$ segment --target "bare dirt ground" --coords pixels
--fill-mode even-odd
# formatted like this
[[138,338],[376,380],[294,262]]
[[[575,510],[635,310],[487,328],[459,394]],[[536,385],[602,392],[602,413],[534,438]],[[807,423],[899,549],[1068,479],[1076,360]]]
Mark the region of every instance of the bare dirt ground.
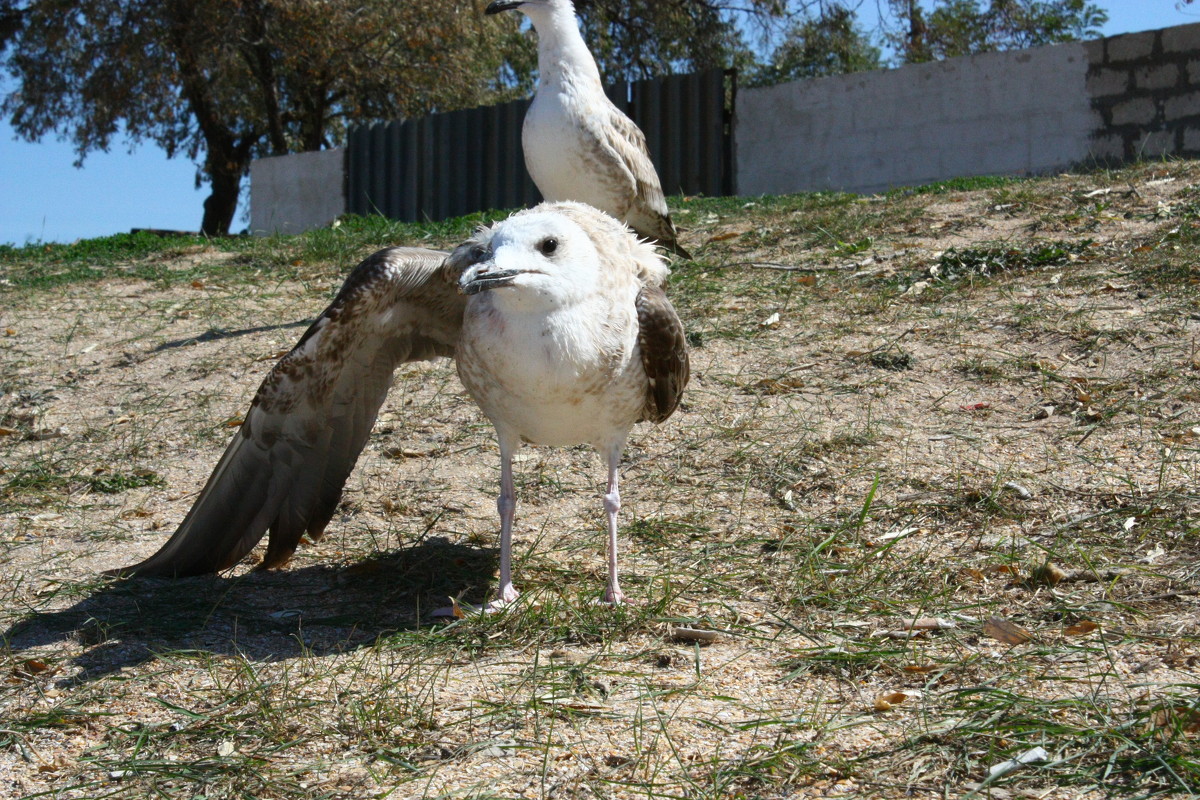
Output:
[[867,198],[819,196],[683,203],[677,213],[697,262],[676,264],[672,291],[692,338],[693,379],[682,411],[662,426],[636,429],[623,470],[623,586],[643,604],[619,611],[591,605],[604,583],[602,464],[588,449],[526,449],[518,466],[517,580],[524,602],[507,614],[435,624],[426,613],[452,595],[480,602],[495,579],[497,455],[492,433],[444,361],[403,368],[326,537],[280,570],[169,580],[110,581],[97,574],[152,554],[188,510],[270,364],[296,340],[353,262],[305,264],[297,277],[230,277],[217,250],[169,257],[212,267],[208,278],[178,282],[111,279],[0,293],[0,797],[959,797],[1102,797],[1200,793],[1200,623],[1197,477],[1200,434],[1200,164],[1175,162],[1100,173]]

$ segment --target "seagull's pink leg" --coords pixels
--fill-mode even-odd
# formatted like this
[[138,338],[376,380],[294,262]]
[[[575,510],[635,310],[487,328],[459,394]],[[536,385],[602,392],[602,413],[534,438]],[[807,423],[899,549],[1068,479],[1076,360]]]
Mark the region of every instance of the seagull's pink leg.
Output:
[[618,486],[618,473],[623,445],[607,449],[606,457],[608,470],[608,481],[604,502],[607,517],[608,533],[607,553],[608,557],[608,580],[603,602],[610,604],[631,603],[622,591],[619,584],[617,548],[617,516],[620,509],[620,498]]
[[516,502],[512,466],[513,452],[518,445],[501,436],[499,444],[501,452],[501,461],[500,494],[497,500],[497,509],[501,520],[500,567],[500,580],[496,599],[487,605],[487,610],[493,611],[516,600],[519,595],[513,586],[511,565],[512,531]]
[[452,606],[435,610],[432,615],[436,617],[452,617],[463,616],[462,611],[490,613],[498,611],[516,601],[520,595],[513,586],[511,561],[512,541],[512,531],[515,508],[515,489],[512,470],[512,457],[519,444],[519,439],[499,435],[501,456],[501,487],[497,502],[497,508],[501,521],[500,578],[496,598],[488,603],[481,609],[470,606]]

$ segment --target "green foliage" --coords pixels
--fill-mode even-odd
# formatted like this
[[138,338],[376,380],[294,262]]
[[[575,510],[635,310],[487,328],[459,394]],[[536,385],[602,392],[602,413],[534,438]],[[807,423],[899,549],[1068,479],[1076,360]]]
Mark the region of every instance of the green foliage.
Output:
[[38,243],[22,246],[0,245],[0,266],[20,260],[42,261],[49,263],[85,263],[98,266],[107,265],[160,253],[166,249],[207,243],[205,238],[196,236],[161,236],[143,231],[82,240],[67,244],[49,243]]
[[1093,244],[1089,239],[1077,242],[1051,243],[1026,248],[1012,247],[950,248],[939,257],[934,273],[939,278],[951,280],[968,275],[990,276],[1004,272],[1033,269],[1063,265],[1076,258]]
[[45,500],[65,492],[70,487],[70,479],[66,476],[58,473],[51,467],[42,463],[35,463],[30,466],[14,471],[0,487],[0,500],[12,502],[19,497],[25,500]]
[[[407,116],[476,105],[525,90],[519,79],[502,86],[498,77],[505,63],[530,63],[532,49],[513,21],[485,20],[474,2],[402,3],[374,0],[358,3],[282,3],[259,0],[233,4],[210,0],[160,3],[147,0],[90,0],[72,5],[68,14],[57,0],[34,0],[20,5],[20,23],[7,42],[0,62],[18,87],[0,105],[19,135],[34,141],[54,132],[73,140],[81,160],[90,150],[106,150],[116,137],[157,143],[170,155],[183,154],[199,162],[201,176],[212,185],[201,228],[207,234],[228,233],[241,181],[253,157],[319,149],[340,142],[350,121]],[[0,19],[18,6],[16,0],[0,0]]]
[[839,3],[823,9],[819,15],[806,17],[789,28],[783,41],[776,47],[768,63],[749,76],[746,83],[751,86],[770,85],[793,80],[806,79],[877,69],[882,66],[881,53],[858,25],[853,11]]
[[[1081,0],[989,0],[985,8],[981,0],[888,0],[880,9],[883,26],[881,41],[895,51],[899,63],[916,63],[983,52],[1025,48],[1098,35],[1108,15],[1098,4]],[[757,86],[876,69],[884,66],[877,40],[860,28],[853,6],[838,0],[816,4],[804,3],[787,4],[793,20],[765,63],[747,70],[746,85]]]
[[792,4],[769,0],[669,0],[576,0],[575,7],[581,21],[583,33],[603,75],[609,80],[646,78],[656,75],[744,65],[751,61],[751,53],[742,36],[740,22],[749,22],[765,26],[784,18]]
[[105,472],[90,476],[85,480],[91,491],[108,494],[115,494],[142,487],[162,487],[166,485],[165,481],[155,472],[148,470],[136,470],[129,473],[117,472],[113,473]]
[[890,7],[901,28],[887,33],[884,38],[896,51],[903,63],[916,63],[984,52],[1025,48],[1096,36],[1109,16],[1099,5],[1083,0],[991,0],[985,10],[978,0],[937,0],[928,14],[917,0],[889,0]]
[[914,187],[899,188],[890,191],[886,194],[893,197],[904,195],[945,194],[952,192],[961,192],[1006,187],[1026,179],[1012,176],[973,176],[969,177],[954,178]]
[[27,467],[13,471],[0,486],[0,499],[11,502],[22,501],[51,502],[82,486],[91,491],[106,494],[117,494],[134,489],[146,487],[162,487],[166,485],[161,476],[149,469],[136,469],[128,472],[99,470],[92,474],[83,476],[71,475],[62,464],[53,465],[42,462],[36,462]]

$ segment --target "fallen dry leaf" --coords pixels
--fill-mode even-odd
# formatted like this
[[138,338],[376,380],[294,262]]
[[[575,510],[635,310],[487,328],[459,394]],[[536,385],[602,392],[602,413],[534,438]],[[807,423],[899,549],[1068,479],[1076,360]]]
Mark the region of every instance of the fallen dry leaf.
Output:
[[672,627],[670,631],[672,638],[682,641],[689,641],[712,642],[718,641],[723,638],[723,634],[717,631],[704,630],[687,627]]
[[797,389],[803,388],[806,384],[804,380],[798,377],[786,377],[777,379],[769,378],[765,378],[760,380],[753,384],[752,388],[758,392],[769,395],[785,394]]
[[985,621],[983,628],[983,633],[992,638],[1007,644],[1014,645],[1026,643],[1034,638],[1030,632],[1010,621],[1000,617],[992,616]]
[[39,764],[36,770],[40,773],[50,773],[63,771],[71,767],[73,763],[71,760],[60,754],[53,759],[53,761]]
[[1193,734],[1200,733],[1200,709],[1185,707],[1159,707],[1149,717],[1149,729],[1154,731],[1161,737],[1168,738],[1177,732],[1185,734]]
[[1067,573],[1047,559],[1044,564],[1034,570],[1032,576],[1034,581],[1052,586],[1056,585],[1068,577]]
[[1081,636],[1093,632],[1099,628],[1098,624],[1089,620],[1082,620],[1065,628],[1063,634],[1070,636]]
[[591,703],[573,698],[550,697],[538,698],[544,704],[557,708],[585,714],[599,714],[612,711],[612,706],[599,703]]
[[891,710],[893,707],[902,703],[908,699],[909,695],[903,692],[894,692],[877,697],[874,701],[873,706],[874,710],[879,712]]
[[906,623],[907,628],[917,630],[939,630],[956,628],[957,624],[952,620],[934,617],[921,617]]
[[12,668],[12,673],[15,678],[22,680],[30,680],[36,676],[48,672],[54,674],[50,666],[44,661],[34,658],[23,661]]
[[926,630],[918,630],[907,629],[903,630],[896,630],[880,631],[871,635],[878,638],[901,639],[913,639],[918,637],[922,637],[926,634]]
[[384,448],[382,452],[384,456],[395,459],[422,458],[428,457],[437,453],[436,449],[419,450],[397,446],[393,447]]

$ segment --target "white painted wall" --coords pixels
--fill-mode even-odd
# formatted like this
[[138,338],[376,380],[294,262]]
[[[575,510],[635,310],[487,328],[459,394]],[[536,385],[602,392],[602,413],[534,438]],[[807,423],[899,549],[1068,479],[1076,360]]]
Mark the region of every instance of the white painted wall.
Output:
[[343,149],[332,149],[259,159],[252,162],[250,180],[250,231],[256,235],[269,235],[273,233],[296,233],[328,225],[345,211]]
[[1091,107],[1085,80],[1089,64],[1083,43],[1069,43],[1020,51],[992,53],[889,70],[838,76],[738,91],[735,135],[738,195],[752,195],[821,190],[872,192],[961,176],[1040,173],[1058,170],[1086,160],[1101,118]]

